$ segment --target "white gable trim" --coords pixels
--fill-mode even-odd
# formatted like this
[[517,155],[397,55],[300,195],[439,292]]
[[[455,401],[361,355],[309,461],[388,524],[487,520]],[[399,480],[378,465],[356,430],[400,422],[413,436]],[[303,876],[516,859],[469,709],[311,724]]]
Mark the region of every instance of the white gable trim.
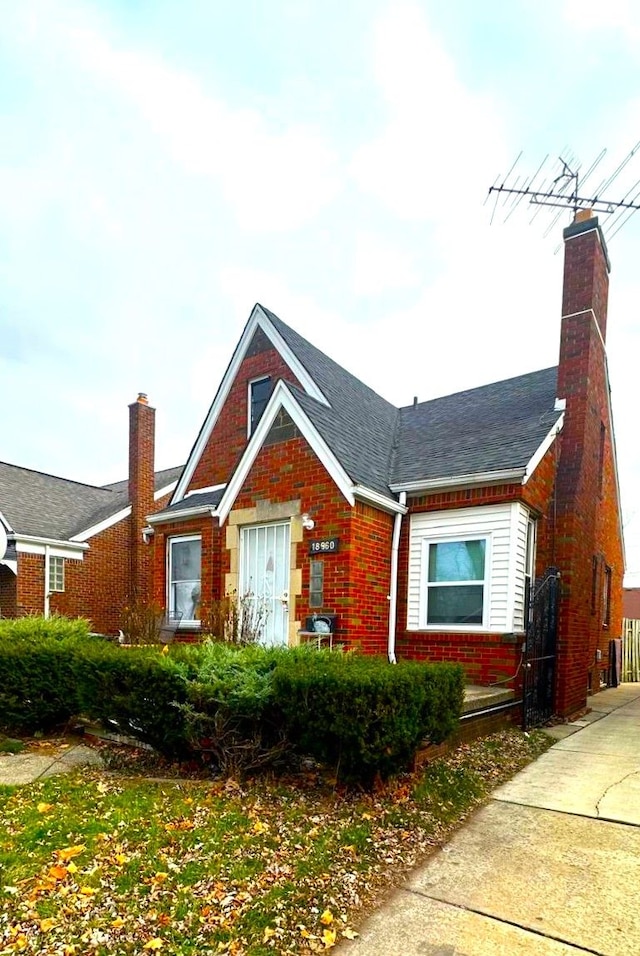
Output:
[[285,383],[281,380],[277,383],[266,408],[228,485],[217,509],[220,525],[224,523],[264,442],[280,408],[284,408],[321,462],[340,491],[352,507],[355,502],[354,487],[351,480],[300,406]]
[[564,423],[564,412],[559,417],[550,430],[528,463],[522,481],[522,485],[526,484],[561,430]]
[[277,331],[259,304],[256,304],[234,351],[232,358],[219,387],[181,476],[171,503],[176,503],[185,497],[189,484],[229,394],[230,389],[244,358],[254,333],[259,328],[266,334],[307,393],[324,405],[329,406],[329,402],[313,379]]
[[85,530],[76,534],[69,539],[72,541],[77,541],[81,542],[86,540],[105,530],[131,515],[131,505],[110,515],[106,518]]
[[[110,515],[106,518],[92,526],[76,534],[69,539],[72,541],[85,541],[118,523],[131,515],[132,508],[129,504],[128,506]],[[157,501],[164,496],[168,494],[176,487],[177,480],[161,488],[154,492],[154,501]]]
[[13,530],[11,526],[6,518],[2,512],[0,510],[0,520],[9,534],[13,533]]

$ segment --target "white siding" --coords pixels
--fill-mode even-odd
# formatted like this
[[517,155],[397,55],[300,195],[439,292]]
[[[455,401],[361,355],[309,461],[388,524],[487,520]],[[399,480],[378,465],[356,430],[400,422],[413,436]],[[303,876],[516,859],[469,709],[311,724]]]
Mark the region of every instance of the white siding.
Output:
[[[426,559],[425,540],[448,538],[475,538],[482,536],[487,538],[488,581],[485,602],[487,608],[486,627],[491,631],[506,633],[514,631],[514,623],[521,631],[523,623],[524,601],[524,575],[527,509],[518,503],[455,510],[432,512],[411,515],[410,524],[407,629],[442,630],[443,627],[423,626],[424,604],[424,583],[428,570],[423,566]],[[483,630],[480,626],[448,627],[447,630]]]

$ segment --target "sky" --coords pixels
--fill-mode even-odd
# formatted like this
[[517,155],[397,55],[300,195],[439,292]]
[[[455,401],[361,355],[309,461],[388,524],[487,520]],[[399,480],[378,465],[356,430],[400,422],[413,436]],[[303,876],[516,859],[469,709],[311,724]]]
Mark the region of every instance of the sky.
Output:
[[[485,203],[489,187],[522,155],[509,181],[533,173],[547,155],[548,169],[561,153],[584,171],[605,149],[596,180],[609,176],[640,140],[640,6],[632,0],[449,0],[19,0],[0,0],[0,460],[97,485],[127,476],[128,406],[143,391],[157,410],[156,467],[184,463],[255,301],[260,302],[397,406],[555,365],[558,359],[563,229],[572,219],[568,210],[554,223],[554,211]],[[640,214],[608,240],[612,267],[607,340],[627,552],[627,585],[640,586],[640,455],[637,390]],[[621,200],[640,177],[640,150],[609,190]]]

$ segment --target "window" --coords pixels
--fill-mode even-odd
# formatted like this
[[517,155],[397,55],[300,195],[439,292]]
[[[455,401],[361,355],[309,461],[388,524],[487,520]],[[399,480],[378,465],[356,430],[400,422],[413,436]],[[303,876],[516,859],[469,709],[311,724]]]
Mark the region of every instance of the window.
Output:
[[487,538],[465,540],[451,540],[436,542],[425,542],[427,573],[425,625],[483,625],[485,612],[486,566]]
[[201,581],[201,536],[171,537],[168,542],[168,570],[169,592],[168,600],[169,618],[175,620],[193,622],[199,621],[200,613]]
[[612,570],[610,566],[605,566],[604,571],[603,594],[602,621],[603,627],[607,628],[610,626],[611,610],[611,601]]
[[49,557],[49,579],[48,586],[49,592],[64,592],[65,588],[64,581],[64,558],[55,556]]
[[271,392],[271,377],[265,377],[253,381],[249,383],[249,413],[248,434],[251,435],[255,429],[267,405]]
[[315,608],[322,607],[324,602],[323,595],[324,571],[324,564],[323,560],[310,560],[309,607]]

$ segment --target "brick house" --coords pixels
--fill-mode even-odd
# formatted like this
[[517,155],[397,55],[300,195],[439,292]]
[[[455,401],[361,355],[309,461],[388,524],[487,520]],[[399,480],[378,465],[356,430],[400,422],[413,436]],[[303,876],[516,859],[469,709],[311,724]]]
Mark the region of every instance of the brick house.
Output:
[[148,601],[150,590],[150,552],[142,537],[147,513],[165,506],[181,472],[181,467],[153,473],[155,410],[149,406],[143,394],[130,406],[129,479],[99,488],[0,462],[0,526],[3,530],[0,552],[0,616],[11,617],[31,613],[48,615],[52,613],[88,617],[96,631],[113,634],[122,626],[122,609],[133,595]]
[[146,516],[153,533],[153,593],[188,638],[225,594],[234,593],[268,614],[262,637],[272,644],[289,644],[328,633],[347,646],[390,656],[462,661],[470,682],[485,684],[502,681],[517,688],[531,583],[550,565],[561,571],[555,710],[562,714],[574,713],[599,686],[608,666],[609,639],[620,635],[623,557],[619,496],[605,347],[609,259],[597,219],[581,213],[566,231],[559,366],[398,409],[329,358],[263,306],[254,307],[167,508]]

